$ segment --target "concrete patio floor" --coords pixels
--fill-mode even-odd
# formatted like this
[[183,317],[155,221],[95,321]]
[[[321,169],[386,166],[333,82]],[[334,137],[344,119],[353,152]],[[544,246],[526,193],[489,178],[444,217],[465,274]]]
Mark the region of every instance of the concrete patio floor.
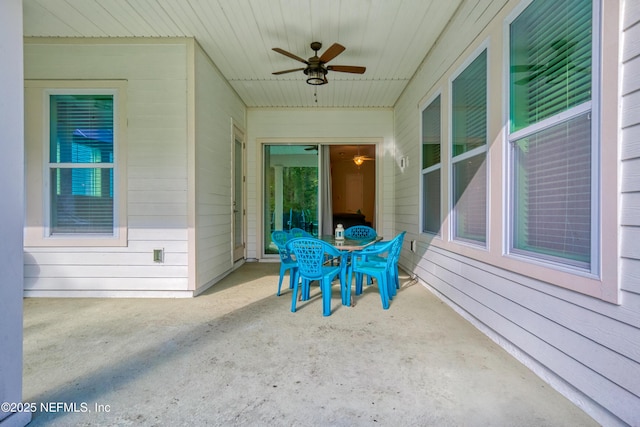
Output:
[[[247,263],[201,296],[191,299],[24,299],[24,401],[38,404],[31,426],[71,426],[138,425],[149,426],[208,425],[359,426],[588,426],[597,424],[579,408],[567,400],[419,284],[402,275],[403,286],[387,311],[382,310],[376,286],[368,287],[352,308],[341,306],[338,285],[333,287],[332,316],[323,318],[319,290],[314,286],[311,301],[300,303],[297,313],[290,313],[291,295],[289,290],[276,297],[278,263]],[[54,410],[42,411],[41,404],[48,402]]]

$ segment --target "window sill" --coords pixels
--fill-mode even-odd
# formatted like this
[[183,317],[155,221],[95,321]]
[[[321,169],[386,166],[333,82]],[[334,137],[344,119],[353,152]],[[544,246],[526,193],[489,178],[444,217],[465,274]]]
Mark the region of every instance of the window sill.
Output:
[[111,235],[64,235],[50,236],[46,237],[42,235],[42,229],[27,229],[25,231],[25,237],[24,246],[27,247],[126,247],[128,242],[126,229],[122,229],[115,236]]

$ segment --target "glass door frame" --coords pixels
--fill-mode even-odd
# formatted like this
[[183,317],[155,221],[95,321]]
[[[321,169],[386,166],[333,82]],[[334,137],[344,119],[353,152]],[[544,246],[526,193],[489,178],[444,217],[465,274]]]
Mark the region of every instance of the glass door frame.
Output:
[[[305,147],[303,148],[317,147],[315,167],[317,183],[317,188],[315,196],[316,206],[314,214],[317,224],[321,224],[322,219],[320,206],[321,202],[322,183],[320,178],[321,174],[321,161],[322,157],[321,148],[321,144],[314,142],[307,143],[298,141],[286,143],[280,142],[264,141],[259,144],[260,156],[260,183],[261,203],[259,207],[261,212],[261,227],[263,231],[263,237],[260,243],[260,256],[263,258],[278,258],[277,253],[267,252],[267,242],[270,242],[271,222],[273,222],[275,229],[285,229],[292,228],[292,224],[286,226],[283,217],[285,213],[282,205],[279,210],[276,205],[272,212],[266,186],[268,182],[267,177],[267,160],[266,151],[267,147]],[[273,215],[278,215],[278,217],[269,218]],[[282,220],[282,228],[278,226]],[[295,228],[301,228],[296,224]],[[319,233],[318,229],[314,230]]]
[[357,138],[351,137],[307,138],[255,138],[258,162],[257,179],[258,188],[257,207],[257,224],[256,254],[259,259],[272,260],[279,259],[278,254],[267,254],[265,250],[265,243],[270,237],[265,229],[265,171],[264,146],[269,145],[303,145],[307,146],[314,145],[318,146],[318,169],[319,173],[318,180],[318,233],[322,234],[321,229],[323,220],[321,196],[323,179],[321,178],[322,166],[323,147],[334,145],[375,145],[376,160],[375,177],[376,187],[375,200],[376,198],[375,217],[377,223],[379,216],[379,204],[382,199],[383,177],[381,173],[384,138],[376,137],[367,137]]

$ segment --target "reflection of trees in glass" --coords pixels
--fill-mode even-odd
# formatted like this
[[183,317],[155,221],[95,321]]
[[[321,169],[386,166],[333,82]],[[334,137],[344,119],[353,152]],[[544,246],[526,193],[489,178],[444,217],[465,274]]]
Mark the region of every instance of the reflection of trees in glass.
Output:
[[[308,223],[316,220],[317,216],[318,200],[318,177],[317,168],[313,167],[283,167],[283,214],[288,215],[291,210],[299,214],[303,211],[305,212],[305,221]],[[274,168],[269,168],[268,172],[268,194],[269,212],[275,212],[275,172]]]
[[318,187],[318,150],[308,150],[309,146],[299,145],[286,145],[264,145],[264,232],[264,253],[277,253],[277,248],[271,241],[271,232],[277,228],[287,230],[293,228],[301,228],[313,234],[317,234],[318,206],[319,202]]
[[284,210],[294,209],[295,211],[308,210],[315,212],[317,205],[317,191],[318,185],[317,168],[303,167],[285,167],[283,171]]
[[270,167],[267,170],[267,183],[268,201],[269,207],[268,212],[274,212],[275,206],[275,172],[274,168]]

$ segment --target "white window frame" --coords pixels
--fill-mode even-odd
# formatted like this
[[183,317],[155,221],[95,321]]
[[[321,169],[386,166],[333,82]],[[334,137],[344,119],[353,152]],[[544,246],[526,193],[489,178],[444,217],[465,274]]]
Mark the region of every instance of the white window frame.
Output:
[[[65,81],[25,80],[26,102],[26,116],[27,173],[28,191],[31,196],[27,199],[27,225],[25,233],[25,246],[32,247],[45,246],[62,246],[66,247],[77,246],[127,246],[127,216],[126,212],[127,198],[126,155],[126,81],[121,80],[109,81]],[[113,164],[94,163],[85,167],[100,168],[108,167],[113,169],[113,233],[100,234],[62,233],[51,234],[50,169],[60,165],[81,168],[85,166],[81,164],[50,163],[50,96],[67,94],[102,95],[113,95],[114,120],[113,127],[114,143]],[[39,151],[34,145],[40,145]],[[38,198],[41,202],[35,203]]]
[[[443,119],[443,94],[440,90],[435,93],[425,102],[421,104],[419,109],[420,113],[420,144],[419,148],[420,152],[421,171],[419,188],[420,194],[419,224],[420,234],[431,235],[442,239],[442,227],[444,224],[444,219],[443,210],[445,193],[442,189],[444,183],[443,174],[444,170],[442,166],[445,152],[443,148],[444,139],[443,136],[444,132]],[[440,130],[440,147],[441,157],[439,163],[422,169],[422,146],[423,128],[424,124],[422,118],[425,109],[429,107],[439,96],[440,98],[440,119],[441,125]],[[424,230],[424,223],[426,214],[424,211],[424,176],[437,170],[440,170],[440,181],[441,185],[440,198],[440,230],[436,233]]]
[[[447,141],[448,169],[448,189],[447,193],[449,202],[448,209],[451,219],[449,222],[449,237],[450,241],[464,245],[468,245],[480,249],[489,249],[490,235],[490,213],[489,209],[490,203],[489,197],[490,185],[489,177],[490,171],[489,144],[489,138],[488,134],[489,130],[490,108],[489,102],[490,98],[490,79],[489,68],[491,59],[490,50],[490,39],[487,38],[478,46],[456,70],[450,77],[448,82],[449,100],[448,121],[449,137]],[[485,50],[487,59],[487,67],[485,71],[487,79],[486,94],[486,100],[487,104],[486,109],[486,119],[487,129],[486,142],[482,147],[477,147],[453,158],[453,83]],[[486,179],[485,206],[485,242],[483,243],[466,239],[462,239],[456,236],[455,228],[457,223],[456,212],[454,208],[454,166],[455,164],[480,154],[485,153],[486,170],[485,181]]]
[[[601,202],[600,198],[601,166],[600,150],[601,130],[600,126],[601,110],[600,82],[601,76],[601,13],[599,0],[592,0],[592,93],[591,100],[529,126],[511,133],[510,129],[511,119],[510,69],[510,26],[534,0],[524,0],[505,18],[504,31],[504,89],[505,140],[505,178],[507,190],[505,194],[506,219],[505,230],[505,253],[509,257],[556,270],[593,278],[599,278],[601,267],[600,239],[601,233]],[[511,147],[515,141],[589,112],[592,121],[591,134],[591,228],[590,266],[584,269],[569,262],[565,263],[552,259],[547,259],[542,255],[514,249],[514,184],[514,156]]]

